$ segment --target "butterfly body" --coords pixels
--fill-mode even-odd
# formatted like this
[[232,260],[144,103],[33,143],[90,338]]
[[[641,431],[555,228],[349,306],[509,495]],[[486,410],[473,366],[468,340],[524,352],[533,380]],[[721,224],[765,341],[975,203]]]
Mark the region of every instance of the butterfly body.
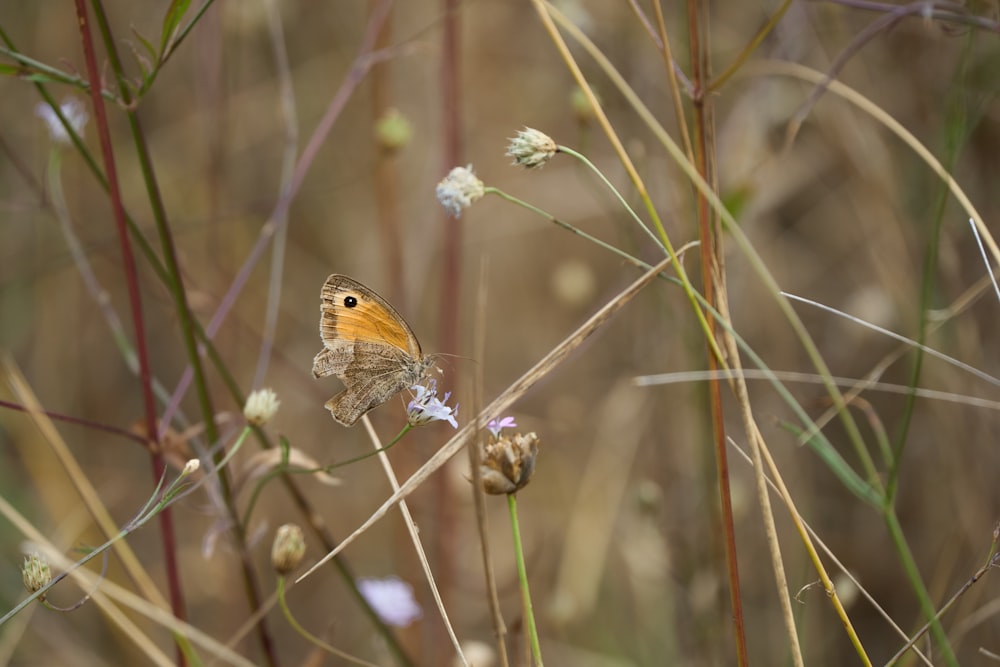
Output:
[[334,419],[345,426],[351,426],[366,412],[384,403],[401,391],[420,382],[433,366],[433,358],[423,355],[418,341],[409,326],[390,304],[371,289],[344,275],[334,274],[328,278],[322,289],[320,332],[324,348],[313,360],[313,375],[317,378],[335,375],[345,383],[345,389],[325,403]]

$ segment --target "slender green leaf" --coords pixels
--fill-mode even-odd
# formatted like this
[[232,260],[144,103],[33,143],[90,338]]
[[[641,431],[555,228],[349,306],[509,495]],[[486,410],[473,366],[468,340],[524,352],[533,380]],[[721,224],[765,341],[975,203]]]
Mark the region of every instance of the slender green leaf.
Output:
[[166,51],[166,48],[177,30],[183,17],[190,6],[190,0],[173,0],[170,5],[167,11],[164,19],[161,38],[160,53],[161,58]]
[[[853,493],[861,499],[878,508],[883,507],[883,500],[881,496],[872,486],[862,479],[824,437],[812,437],[804,441],[827,465],[836,477]],[[799,437],[805,432],[797,425],[785,421],[781,421],[782,427]]]
[[149,59],[154,61],[157,60],[157,53],[149,40],[147,40],[134,26],[131,27],[131,31],[134,36],[147,51],[149,56]]
[[53,77],[43,73],[33,71],[17,65],[0,64],[0,76],[11,76],[26,81],[38,83],[65,83],[65,80]]

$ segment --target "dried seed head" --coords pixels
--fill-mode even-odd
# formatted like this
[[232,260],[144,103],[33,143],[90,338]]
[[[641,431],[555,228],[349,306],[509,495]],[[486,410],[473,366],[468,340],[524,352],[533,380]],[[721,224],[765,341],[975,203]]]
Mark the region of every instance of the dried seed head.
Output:
[[36,553],[33,553],[25,556],[24,563],[22,569],[22,577],[24,585],[29,593],[34,593],[40,590],[50,582],[52,578],[50,567],[48,563],[43,557]]
[[278,528],[272,547],[271,559],[272,565],[278,574],[283,576],[294,570],[300,564],[305,552],[305,545],[303,533],[300,527],[294,524],[284,524]]
[[519,165],[529,169],[543,166],[558,150],[557,144],[547,135],[535,129],[527,128],[518,132],[517,136],[509,140],[506,155],[514,158],[513,165]]
[[497,495],[514,493],[528,484],[533,473],[539,445],[539,440],[535,432],[525,434],[518,433],[511,436],[504,435],[486,444],[482,455],[481,472],[484,491],[489,494]]

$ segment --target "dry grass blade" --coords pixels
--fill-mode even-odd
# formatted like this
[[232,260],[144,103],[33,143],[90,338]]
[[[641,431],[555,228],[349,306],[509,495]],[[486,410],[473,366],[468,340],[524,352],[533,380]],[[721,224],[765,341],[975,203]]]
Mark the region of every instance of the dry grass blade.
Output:
[[[28,410],[36,426],[65,470],[84,503],[105,537],[109,538],[117,534],[119,530],[99,495],[50,419],[44,413],[40,403],[18,368],[13,358],[5,353],[0,359],[0,365],[19,400]],[[112,548],[146,599],[164,609],[168,609],[168,603],[141,564],[135,553],[125,541],[119,539]]]
[[667,258],[656,265],[603,307],[557,346],[468,423],[420,468],[357,529],[295,581],[300,582],[341,551],[385,515],[392,507],[411,493],[470,441],[478,430],[486,425],[489,420],[504,412],[529,389],[549,373],[603,324],[607,321],[672,263],[672,258]]
[[[405,502],[400,500],[400,508],[406,527],[418,556],[420,563],[445,627],[461,662],[466,667],[470,666],[463,652],[445,607],[424,549],[419,536],[419,531]],[[383,445],[368,416],[363,414],[362,422],[371,442],[378,454],[378,458],[389,482],[394,492],[399,490],[398,480],[386,454],[383,450]]]

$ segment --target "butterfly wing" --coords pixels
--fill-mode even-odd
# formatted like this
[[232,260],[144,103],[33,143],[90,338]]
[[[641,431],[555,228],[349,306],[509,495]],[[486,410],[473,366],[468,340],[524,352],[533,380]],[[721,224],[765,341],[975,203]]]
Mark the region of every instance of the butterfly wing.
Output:
[[412,359],[396,348],[382,344],[374,345],[364,342],[355,342],[352,347],[340,346],[335,349],[325,348],[314,359],[314,373],[317,377],[333,374],[340,378],[346,386],[345,390],[331,398],[326,404],[335,420],[346,426],[351,426],[366,412],[384,403],[401,391],[420,381],[424,372],[423,364]]
[[390,345],[399,349],[415,360],[422,357],[420,345],[408,324],[390,304],[375,292],[353,279],[343,275],[334,274],[327,279],[321,292],[321,310],[320,333],[324,344],[331,349],[344,342],[359,341]]
[[391,305],[370,289],[346,276],[335,274],[328,278],[322,290],[320,332],[325,348],[314,358],[313,373],[315,377],[336,376],[344,382],[346,389],[325,404],[337,422],[351,426],[365,413],[421,379],[426,367],[419,344],[411,329]]

